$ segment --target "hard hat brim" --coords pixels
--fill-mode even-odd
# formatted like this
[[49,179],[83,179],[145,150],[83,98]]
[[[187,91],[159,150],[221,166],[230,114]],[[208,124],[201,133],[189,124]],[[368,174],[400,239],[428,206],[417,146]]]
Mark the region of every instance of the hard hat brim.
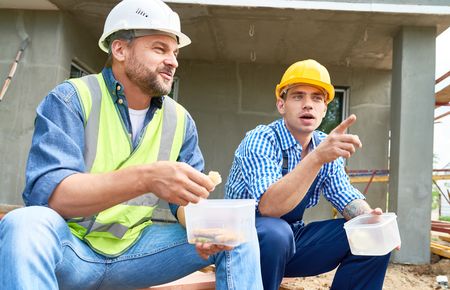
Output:
[[[175,35],[178,39],[178,48],[181,48],[186,46],[190,44],[191,40],[188,36],[181,32],[169,29],[156,28],[151,30],[155,30]],[[104,33],[100,38],[98,42],[98,47],[99,45],[100,49],[107,53],[109,53],[109,47],[106,45],[105,40],[111,35],[116,32],[120,30],[125,30],[123,29],[118,29],[113,31],[109,31],[108,33]],[[143,27],[142,30],[145,30],[149,28]],[[133,28],[133,30],[137,30],[141,28]]]
[[288,86],[293,85],[300,85],[304,84],[305,85],[309,85],[320,88],[326,91],[327,93],[327,104],[331,102],[334,98],[335,92],[334,87],[330,84],[316,80],[312,79],[304,78],[292,78],[287,81],[283,83],[281,83],[276,86],[275,93],[277,99],[281,98],[281,94],[284,89]]

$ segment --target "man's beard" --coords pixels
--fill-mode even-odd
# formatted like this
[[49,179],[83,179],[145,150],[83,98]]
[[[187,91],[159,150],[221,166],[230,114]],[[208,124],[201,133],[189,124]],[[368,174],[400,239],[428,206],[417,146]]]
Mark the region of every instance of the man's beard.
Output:
[[[172,81],[163,82],[165,80],[158,80],[158,72],[152,71],[141,63],[136,60],[136,57],[133,56],[125,67],[125,73],[128,78],[141,89],[144,93],[149,95],[150,97],[157,96],[161,96],[169,94],[171,90]],[[164,67],[161,71],[172,71],[172,69],[168,67]]]

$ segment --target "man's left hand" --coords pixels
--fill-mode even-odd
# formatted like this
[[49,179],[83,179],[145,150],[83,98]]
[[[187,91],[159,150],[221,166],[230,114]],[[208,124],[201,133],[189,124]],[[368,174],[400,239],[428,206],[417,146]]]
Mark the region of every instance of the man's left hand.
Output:
[[374,208],[376,209],[372,209],[372,211],[370,213],[374,215],[382,215],[383,213],[382,209],[380,208]]
[[[383,214],[383,213],[382,209],[378,208],[374,208],[376,209],[373,209],[370,213],[374,215],[379,215]],[[402,245],[399,245],[394,249],[399,250],[400,250],[401,246]]]
[[228,251],[233,249],[233,247],[229,246],[221,245],[206,243],[197,243],[196,245],[196,249],[198,253],[203,259],[208,260],[209,256],[217,253],[221,251],[227,250]]

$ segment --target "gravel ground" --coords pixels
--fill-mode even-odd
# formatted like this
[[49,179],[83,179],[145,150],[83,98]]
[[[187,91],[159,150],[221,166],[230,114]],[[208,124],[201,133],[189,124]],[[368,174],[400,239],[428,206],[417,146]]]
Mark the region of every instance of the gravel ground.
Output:
[[[450,259],[441,259],[435,263],[424,265],[418,265],[390,264],[385,279],[383,290],[417,290],[440,289],[444,289],[436,283],[436,277],[439,275],[446,275],[450,280]],[[312,277],[302,278],[293,278],[288,282],[283,284],[280,290],[325,290],[330,288],[335,271],[331,271],[331,272]],[[440,258],[434,257],[435,261]]]

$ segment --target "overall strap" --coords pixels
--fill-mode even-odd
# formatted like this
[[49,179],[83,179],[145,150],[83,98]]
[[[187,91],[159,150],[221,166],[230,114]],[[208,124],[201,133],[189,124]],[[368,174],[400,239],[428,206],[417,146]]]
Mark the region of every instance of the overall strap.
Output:
[[272,129],[274,133],[281,150],[282,154],[283,161],[282,164],[282,176],[284,176],[289,172],[288,169],[288,157],[287,152],[281,149],[282,148],[281,143],[282,145],[281,140],[277,132],[274,127],[268,126],[268,127]]

